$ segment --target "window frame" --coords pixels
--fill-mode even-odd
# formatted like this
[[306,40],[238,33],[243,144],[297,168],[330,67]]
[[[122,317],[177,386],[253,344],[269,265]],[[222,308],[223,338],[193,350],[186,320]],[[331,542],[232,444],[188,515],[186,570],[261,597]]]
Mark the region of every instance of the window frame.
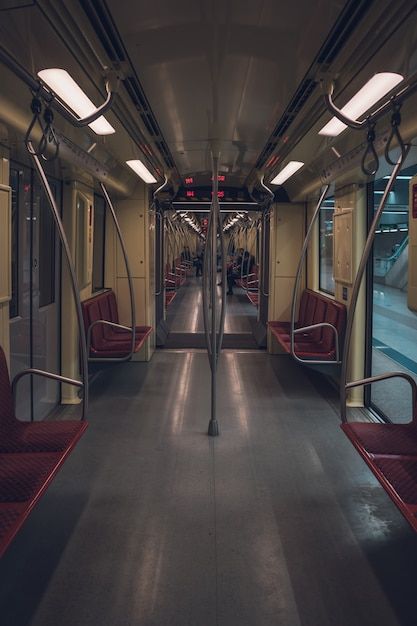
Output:
[[[106,246],[106,226],[107,210],[105,198],[99,194],[94,193],[93,220],[93,239],[92,262],[92,293],[96,293],[105,289],[105,268]],[[95,249],[97,229],[96,213],[97,201],[102,202],[103,214],[102,243],[101,254],[97,255],[95,253]],[[101,278],[100,285],[96,285],[95,276],[96,278],[95,265],[96,255],[100,260],[100,269],[99,274]]]
[[[332,210],[332,238],[334,238],[334,221],[335,201],[334,197],[330,197],[325,200],[333,200],[333,206],[322,206],[319,211],[318,220],[318,285],[319,291],[329,295],[333,297],[335,296],[335,289],[331,290],[325,288],[322,284],[322,261],[324,257],[321,253],[322,249],[322,220],[321,222],[322,211],[328,210]],[[332,245],[332,251],[331,255],[332,261],[331,269],[333,277],[334,273],[334,245]]]

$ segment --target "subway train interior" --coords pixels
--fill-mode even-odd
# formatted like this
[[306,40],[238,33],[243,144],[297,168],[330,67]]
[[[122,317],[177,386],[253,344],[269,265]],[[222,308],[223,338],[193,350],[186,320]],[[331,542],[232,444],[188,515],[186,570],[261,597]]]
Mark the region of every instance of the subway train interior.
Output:
[[0,623],[5,626],[416,626],[417,506],[417,2],[410,0],[239,0],[136,0],[0,0]]

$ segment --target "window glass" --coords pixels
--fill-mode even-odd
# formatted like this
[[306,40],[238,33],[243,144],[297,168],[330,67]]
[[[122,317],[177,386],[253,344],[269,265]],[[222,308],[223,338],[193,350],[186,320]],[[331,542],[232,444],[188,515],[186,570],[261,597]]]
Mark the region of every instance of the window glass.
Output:
[[327,293],[334,295],[335,291],[333,272],[333,224],[334,202],[334,198],[327,198],[323,203],[319,213],[319,289]]
[[[39,306],[43,307],[55,302],[55,247],[56,243],[55,232],[55,224],[45,195],[42,193],[40,199],[39,224]],[[53,195],[57,201],[57,186],[54,182],[49,181]]]
[[87,265],[88,251],[88,230],[89,226],[88,221],[89,217],[88,204],[86,198],[81,193],[77,193],[76,206],[77,225],[76,230],[76,270],[78,285],[80,289],[84,288],[88,283],[88,269]]
[[105,231],[106,211],[105,200],[101,196],[95,195],[94,200],[94,226],[93,249],[93,292],[103,289],[105,285]]
[[[417,313],[414,302],[408,298],[409,287],[408,280],[409,247],[408,243],[409,207],[409,187],[411,178],[417,173],[417,166],[411,166],[400,173],[392,190],[389,195],[376,231],[373,249],[372,282],[372,301],[371,374],[376,375],[389,371],[397,370],[405,372],[417,379],[417,359],[415,347],[417,343]],[[394,421],[409,421],[411,402],[410,391],[406,382],[397,379],[371,385],[370,398],[372,406],[378,411]],[[387,181],[387,177],[374,181],[373,204],[369,208],[372,217],[382,197]]]
[[12,239],[11,261],[12,293],[12,297],[9,306],[9,312],[10,318],[18,317],[19,313],[18,288],[18,276],[19,268],[18,264],[19,254],[19,180],[19,170],[12,168],[10,170],[10,182],[12,197],[12,223],[11,227],[12,231],[11,235]]

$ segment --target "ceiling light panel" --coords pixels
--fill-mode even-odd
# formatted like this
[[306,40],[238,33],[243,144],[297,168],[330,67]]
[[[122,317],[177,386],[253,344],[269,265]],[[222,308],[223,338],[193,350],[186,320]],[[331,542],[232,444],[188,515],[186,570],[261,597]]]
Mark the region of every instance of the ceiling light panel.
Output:
[[[81,118],[88,116],[94,112],[97,108],[66,70],[55,68],[38,71],[38,76],[71,110]],[[102,135],[106,135],[115,133],[115,129],[108,123],[104,116],[101,116],[96,120],[88,125],[96,134]]]
[[[385,72],[376,74],[353,96],[341,110],[346,117],[352,120],[356,120],[378,102],[397,85],[404,79],[401,74]],[[335,116],[319,131],[319,135],[330,136],[337,136],[348,127]]]
[[146,167],[139,159],[135,159],[137,160],[132,160],[126,161],[127,164],[145,183],[150,184],[158,182],[156,179]]
[[269,183],[276,185],[281,185],[303,166],[305,162],[294,161],[290,161]]

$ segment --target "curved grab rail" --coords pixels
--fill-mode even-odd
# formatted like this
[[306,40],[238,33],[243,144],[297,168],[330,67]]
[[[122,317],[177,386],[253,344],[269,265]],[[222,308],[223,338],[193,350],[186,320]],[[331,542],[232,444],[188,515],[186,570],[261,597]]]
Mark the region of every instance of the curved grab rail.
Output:
[[155,296],[158,296],[162,294],[164,286],[165,263],[164,261],[165,257],[163,247],[163,233],[164,223],[163,216],[159,210],[156,210],[155,213],[156,218],[159,224],[159,247],[160,259],[159,284],[157,289],[154,293]]
[[332,82],[327,83],[327,90],[326,85],[323,80],[321,83],[322,89],[325,93],[324,94],[324,98],[326,106],[331,113],[338,119],[347,126],[351,128],[359,130],[365,127],[367,123],[367,119],[360,121],[354,120],[346,116],[334,103],[332,97],[334,90],[334,83]]
[[382,374],[353,381],[346,384],[346,390],[360,386],[364,386],[393,378],[403,378],[408,382],[411,388],[412,396],[412,419],[415,423],[417,420],[417,384],[413,377],[405,372],[395,371],[393,372],[389,372]]
[[82,118],[77,117],[59,98],[41,79],[43,89],[52,95],[51,105],[73,125],[78,128],[86,126],[92,123],[108,111],[111,107],[113,103],[115,94],[117,93],[120,80],[117,76],[115,87],[112,84],[112,80],[108,78],[105,81],[106,97],[105,101],[90,114]]
[[340,359],[339,336],[337,329],[329,322],[319,322],[321,323],[314,324],[307,326],[298,328],[294,330],[292,336],[303,332],[325,327],[331,329],[335,336],[335,359],[330,360],[318,359],[304,359],[298,356],[295,351],[292,341],[291,343],[291,354],[293,358],[301,363],[308,364],[335,364],[337,365],[341,363]]
[[[117,217],[111,200],[104,183],[99,183],[105,198],[107,206],[111,214],[123,255],[125,264],[129,289],[131,316],[131,328],[125,326],[124,328],[131,331],[131,345],[129,353],[122,357],[90,357],[89,353],[91,337],[91,333],[90,329],[95,323],[89,326],[87,335],[88,341],[88,362],[124,362],[131,359],[135,350],[136,332],[136,310],[134,296],[133,280],[125,244]],[[96,320],[96,322],[104,323],[109,322],[106,320]],[[115,323],[107,323],[112,325]]]
[[35,375],[59,382],[83,388],[83,384],[81,381],[46,371],[35,368],[28,368],[17,373],[14,377],[11,384],[12,394],[14,405],[16,401],[16,393],[17,385],[21,378],[27,375]]
[[401,87],[395,94],[381,105],[363,120],[361,121],[349,119],[334,103],[332,97],[334,90],[334,83],[331,81],[325,81],[321,80],[321,87],[324,94],[324,98],[326,106],[333,115],[348,127],[359,130],[364,128],[369,121],[374,123],[388,112],[391,106],[393,101],[398,104],[403,102],[417,90],[417,79],[413,82],[409,82]]
[[88,363],[85,331],[78,285],[75,269],[72,259],[68,242],[55,199],[39,158],[34,149],[29,138],[26,142],[26,147],[33,161],[41,183],[47,198],[54,222],[56,226],[67,261],[70,277],[71,285],[75,302],[80,341],[80,355],[83,395],[82,404],[82,415],[81,419],[84,420],[88,406]]
[[[291,308],[290,347],[291,355],[298,360],[299,360],[295,352],[295,319],[296,315],[297,299],[304,263],[309,243],[313,232],[313,228],[324,200],[328,192],[330,185],[325,185],[318,201],[307,231],[303,244],[297,268],[294,285]],[[334,361],[323,361],[324,364],[335,363]]]
[[375,236],[376,227],[380,219],[390,192],[394,185],[399,172],[407,156],[411,147],[407,144],[405,151],[400,153],[400,155],[388,181],[379,205],[374,215],[362,254],[352,289],[350,304],[347,317],[340,378],[340,394],[341,416],[342,422],[347,422],[347,369],[354,318],[358,298],[363,276],[365,271],[372,248]]
[[[163,241],[163,216],[160,210],[156,206],[157,199],[157,195],[161,192],[168,183],[168,177],[164,173],[164,182],[157,188],[153,194],[153,200],[152,205],[155,209],[155,215],[159,222],[159,243],[160,263],[159,282],[159,286],[153,295],[158,296],[163,292],[164,285],[165,263],[165,259]],[[155,254],[156,252],[156,245],[155,247]]]

